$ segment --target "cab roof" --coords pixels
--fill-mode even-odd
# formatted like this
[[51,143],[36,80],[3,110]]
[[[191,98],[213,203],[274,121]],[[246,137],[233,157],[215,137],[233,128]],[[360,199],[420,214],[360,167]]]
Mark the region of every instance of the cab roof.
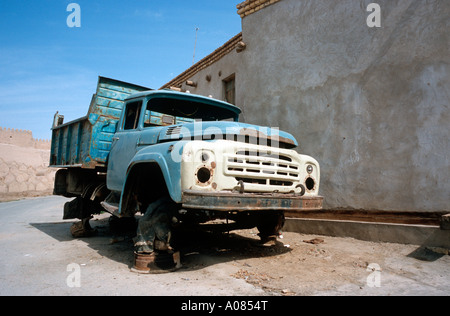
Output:
[[209,97],[193,94],[163,89],[165,90],[152,90],[140,92],[129,96],[124,100],[126,101],[139,98],[143,98],[152,97],[174,99],[179,100],[192,101],[207,104],[213,107],[228,110],[234,113],[238,117],[241,113],[241,109],[234,105],[224,101],[219,100]]

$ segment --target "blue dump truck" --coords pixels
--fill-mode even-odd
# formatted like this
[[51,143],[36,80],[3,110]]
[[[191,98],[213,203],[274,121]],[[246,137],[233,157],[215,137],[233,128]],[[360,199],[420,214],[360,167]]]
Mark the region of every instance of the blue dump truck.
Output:
[[240,109],[234,105],[212,98],[169,90],[156,90],[99,76],[97,90],[93,97],[86,116],[68,123],[63,123],[63,116],[56,114],[53,121],[50,166],[58,169],[55,177],[54,194],[74,198],[65,204],[63,219],[81,219],[70,228],[74,237],[91,236],[94,232],[88,222],[94,214],[108,211],[117,222],[131,220],[136,223],[134,243],[135,261],[134,271],[146,273],[157,269],[158,256],[170,256],[170,270],[180,265],[175,232],[184,225],[191,227],[214,220],[226,220],[226,224],[216,226],[230,230],[257,227],[262,242],[275,239],[284,224],[284,212],[322,209],[323,198],[319,196],[320,172],[319,164],[314,158],[297,153],[298,143],[292,135],[274,128],[239,123]]

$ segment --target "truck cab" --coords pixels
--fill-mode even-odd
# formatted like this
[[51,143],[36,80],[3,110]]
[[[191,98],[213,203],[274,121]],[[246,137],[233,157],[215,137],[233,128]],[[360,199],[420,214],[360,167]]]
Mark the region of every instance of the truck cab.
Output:
[[[105,81],[117,91],[117,84],[122,87],[125,83],[100,78],[98,89],[86,118],[58,126],[53,127],[51,166],[62,168],[57,173],[55,181],[55,194],[77,197],[65,205],[64,218],[80,218],[82,224],[77,227],[82,232],[89,229],[88,220],[92,215],[104,209],[117,218],[134,218],[139,213],[135,242],[136,262],[142,262],[142,256],[151,256],[155,251],[172,250],[174,242],[171,234],[174,228],[184,223],[197,224],[219,219],[232,221],[227,230],[258,227],[262,241],[273,239],[280,231],[284,223],[284,211],[321,210],[323,198],[319,196],[320,174],[320,164],[312,157],[298,153],[298,142],[292,135],[277,128],[264,127],[239,122],[240,109],[234,105],[212,98],[168,90],[150,90],[127,84],[128,94],[120,96],[120,112],[95,105],[99,103]],[[108,115],[113,111],[117,116]]]
[[[322,198],[318,196],[320,174],[319,163],[311,157],[299,154],[294,150],[298,145],[296,139],[290,134],[271,128],[239,123],[240,109],[233,105],[211,98],[172,91],[150,91],[137,94],[125,100],[124,110],[112,143],[107,172],[107,188],[121,196],[117,214],[121,216],[131,215],[135,210],[128,204],[132,183],[138,181],[135,174],[137,169],[140,176],[157,171],[161,177],[159,187],[164,187],[172,200],[185,208],[221,211],[255,211],[293,209],[313,209],[321,207]],[[139,196],[141,200],[145,200],[146,192],[140,192]],[[155,190],[151,185],[141,184],[140,187],[146,187],[150,190]]]

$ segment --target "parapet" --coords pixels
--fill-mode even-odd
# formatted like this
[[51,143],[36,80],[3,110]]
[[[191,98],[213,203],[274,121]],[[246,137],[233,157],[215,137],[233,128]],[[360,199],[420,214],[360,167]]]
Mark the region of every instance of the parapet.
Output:
[[17,129],[9,128],[4,128],[0,127],[0,143],[14,145],[22,147],[41,149],[46,150],[50,150],[51,144],[50,140],[37,139],[33,138],[32,132],[28,130]]

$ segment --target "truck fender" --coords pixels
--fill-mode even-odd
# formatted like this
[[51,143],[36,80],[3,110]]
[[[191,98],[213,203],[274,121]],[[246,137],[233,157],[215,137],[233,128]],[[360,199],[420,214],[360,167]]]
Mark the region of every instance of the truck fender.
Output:
[[119,212],[120,216],[131,216],[137,211],[145,211],[147,205],[164,194],[168,194],[174,202],[181,203],[180,172],[180,166],[176,164],[169,165],[164,156],[159,153],[148,153],[148,154],[137,156],[131,161],[127,171],[119,205]]

